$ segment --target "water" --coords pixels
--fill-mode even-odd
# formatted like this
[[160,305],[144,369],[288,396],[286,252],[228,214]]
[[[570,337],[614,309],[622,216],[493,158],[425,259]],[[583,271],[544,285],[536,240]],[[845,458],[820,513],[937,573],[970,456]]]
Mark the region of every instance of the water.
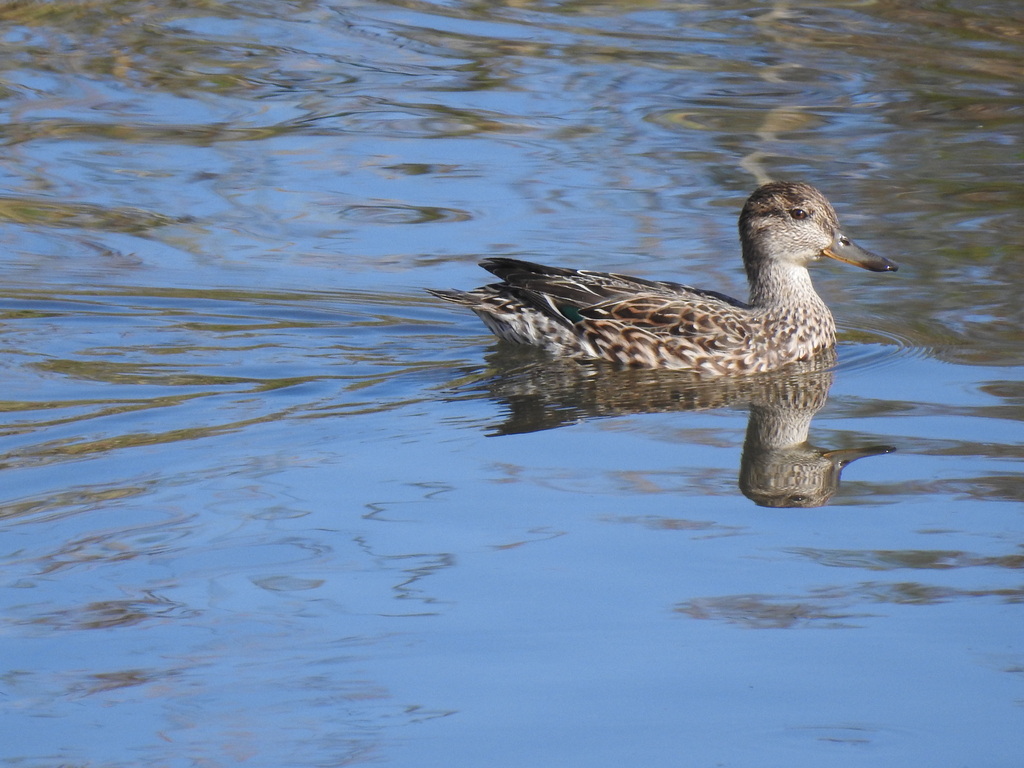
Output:
[[[1024,21],[1016,2],[983,3],[548,3],[18,3],[3,8],[0,239],[1,468],[0,761],[7,766],[128,765],[676,766],[1019,765],[1024,695],[1021,419],[1024,415],[1021,291]],[[853,239],[901,264],[895,276],[818,264],[813,279],[837,315],[841,337],[835,371],[711,387],[660,374],[564,363],[495,343],[473,316],[429,298],[423,288],[478,286],[480,257],[502,255],[683,281],[743,296],[734,221],[745,196],[763,177],[806,178],[829,194]],[[811,447],[763,439],[775,425],[809,437]]]

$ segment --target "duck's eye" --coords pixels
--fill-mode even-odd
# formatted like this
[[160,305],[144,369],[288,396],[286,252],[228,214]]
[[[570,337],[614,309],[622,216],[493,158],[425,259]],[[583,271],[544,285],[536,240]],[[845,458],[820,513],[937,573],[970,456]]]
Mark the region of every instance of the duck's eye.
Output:
[[807,218],[809,214],[805,209],[799,208],[794,208],[789,210],[789,215],[795,220],[802,220]]

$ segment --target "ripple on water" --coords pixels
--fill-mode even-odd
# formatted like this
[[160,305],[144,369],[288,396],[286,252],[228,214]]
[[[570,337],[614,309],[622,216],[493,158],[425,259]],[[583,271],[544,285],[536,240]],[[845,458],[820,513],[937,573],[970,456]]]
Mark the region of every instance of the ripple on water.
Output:
[[451,208],[391,204],[389,205],[355,205],[344,208],[341,213],[344,218],[354,219],[373,224],[416,224],[446,222],[460,222],[472,219],[471,214],[467,211]]
[[[446,377],[446,352],[422,340],[426,321],[416,318],[420,297],[352,293],[311,294],[258,291],[137,289],[129,294],[116,289],[91,288],[84,292],[44,295],[31,291],[6,297],[3,308],[6,319],[0,365],[8,371],[6,394],[0,405],[0,432],[12,437],[0,454],[0,464],[23,467],[66,462],[134,448],[211,438],[281,420],[351,413],[379,413],[420,400],[424,381]],[[337,302],[345,305],[345,315],[333,311]]]
[[913,732],[875,723],[837,723],[833,724],[814,724],[794,726],[767,738],[796,746],[805,746],[809,743],[832,745],[835,750],[840,751],[851,750],[876,752],[880,749],[891,749],[911,737],[916,736]]
[[876,329],[847,328],[842,332],[842,336],[856,343],[847,343],[840,341],[840,351],[837,371],[861,371],[882,369],[908,359],[934,357],[934,347],[906,333]]

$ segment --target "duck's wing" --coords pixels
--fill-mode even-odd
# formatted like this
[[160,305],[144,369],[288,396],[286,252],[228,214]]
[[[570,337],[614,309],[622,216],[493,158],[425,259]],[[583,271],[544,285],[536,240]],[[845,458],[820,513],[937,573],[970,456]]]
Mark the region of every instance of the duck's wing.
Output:
[[549,295],[554,299],[574,307],[587,306],[616,298],[621,298],[643,292],[661,292],[666,290],[668,284],[617,274],[548,266],[522,260],[506,258],[489,258],[479,264],[501,279],[504,287]]
[[623,299],[607,301],[577,310],[579,328],[605,328],[605,332],[635,328],[663,340],[684,340],[707,351],[741,348],[749,343],[751,335],[749,311],[745,306],[702,291],[691,291],[672,295],[652,294],[633,296]]
[[653,281],[623,275],[551,267],[509,259],[491,259],[483,265],[505,281],[489,287],[546,318],[556,334],[572,333],[587,355],[645,367],[662,367],[720,372],[732,365],[742,366],[750,353],[754,331],[749,306],[722,294],[667,281]]
[[698,289],[671,281],[655,281],[626,275],[548,266],[511,258],[489,258],[480,263],[483,267],[503,280],[503,284],[492,286],[517,296],[526,303],[546,313],[566,318],[573,323],[578,322],[584,309],[594,308],[596,316],[607,317],[608,312],[621,311],[621,321],[628,322],[631,317],[641,318],[648,303],[662,298],[661,306],[709,305],[747,309],[746,304],[720,293]]
[[755,365],[751,352],[756,332],[751,324],[748,310],[713,297],[694,295],[678,296],[646,295],[605,302],[580,309],[573,330],[585,348],[594,356],[633,366],[684,369],[718,374],[748,369]]

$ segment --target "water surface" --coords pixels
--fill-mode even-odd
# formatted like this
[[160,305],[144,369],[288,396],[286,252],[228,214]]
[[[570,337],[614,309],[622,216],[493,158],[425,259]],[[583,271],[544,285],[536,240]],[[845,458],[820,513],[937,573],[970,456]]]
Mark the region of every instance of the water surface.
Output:
[[[0,763],[21,766],[235,765],[582,766],[1017,766],[1022,749],[1024,686],[1021,294],[1024,20],[1016,2],[471,3],[457,2],[16,3],[1,9],[0,367],[2,700]],[[743,198],[764,178],[805,178],[828,193],[853,238],[901,264],[894,276],[820,264],[813,277],[841,327],[836,366],[729,386],[559,361],[497,343],[474,317],[426,296],[424,287],[472,287],[487,279],[475,262],[497,255],[672,279],[743,296],[735,223]],[[795,447],[772,435],[808,435]]]

